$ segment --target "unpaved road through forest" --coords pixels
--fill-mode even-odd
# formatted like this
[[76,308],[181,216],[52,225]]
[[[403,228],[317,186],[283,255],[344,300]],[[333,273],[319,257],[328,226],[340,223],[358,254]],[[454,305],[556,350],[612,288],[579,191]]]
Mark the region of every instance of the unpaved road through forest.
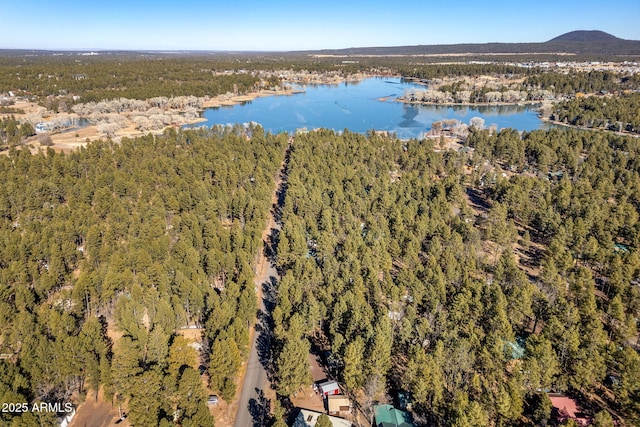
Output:
[[271,312],[275,303],[275,286],[280,279],[275,264],[277,235],[281,228],[280,217],[287,185],[286,176],[289,160],[291,141],[290,139],[280,171],[276,178],[270,215],[262,235],[264,247],[257,259],[254,281],[258,300],[259,316],[255,327],[251,335],[251,347],[246,371],[240,394],[234,427],[261,427],[268,424],[270,408],[270,402],[266,395],[270,394],[270,383],[267,370],[272,366],[270,349],[272,334]]

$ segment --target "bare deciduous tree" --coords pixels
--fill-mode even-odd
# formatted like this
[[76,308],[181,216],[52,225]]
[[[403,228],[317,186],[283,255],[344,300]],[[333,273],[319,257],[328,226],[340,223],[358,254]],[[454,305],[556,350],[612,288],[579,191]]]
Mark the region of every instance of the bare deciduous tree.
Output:
[[124,127],[117,123],[102,123],[97,126],[98,131],[102,134],[103,134],[109,138],[111,138],[115,136],[116,132],[122,128],[122,127]]
[[485,125],[485,121],[483,118],[479,117],[474,117],[470,119],[470,127],[480,130],[484,129]]
[[53,142],[51,136],[47,133],[43,133],[38,136],[38,140],[41,146],[52,146],[53,144]]

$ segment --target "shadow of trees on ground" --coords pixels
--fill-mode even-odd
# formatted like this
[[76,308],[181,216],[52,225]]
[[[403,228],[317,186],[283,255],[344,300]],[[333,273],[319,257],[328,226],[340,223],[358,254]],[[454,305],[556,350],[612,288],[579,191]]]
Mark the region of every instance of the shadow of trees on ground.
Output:
[[253,398],[249,400],[248,409],[252,418],[252,427],[261,427],[271,425],[271,401],[267,399],[263,391],[263,390],[256,388],[257,399]]

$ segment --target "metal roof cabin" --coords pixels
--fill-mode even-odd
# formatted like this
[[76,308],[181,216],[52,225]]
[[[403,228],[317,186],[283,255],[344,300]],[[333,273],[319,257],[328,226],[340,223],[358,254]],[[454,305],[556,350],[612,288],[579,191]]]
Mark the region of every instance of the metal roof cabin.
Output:
[[415,427],[411,419],[411,415],[406,412],[401,411],[388,404],[375,407],[375,427]]
[[340,388],[337,382],[335,381],[327,381],[322,383],[318,384],[318,387],[323,395],[325,396],[332,395],[336,395],[340,394]]

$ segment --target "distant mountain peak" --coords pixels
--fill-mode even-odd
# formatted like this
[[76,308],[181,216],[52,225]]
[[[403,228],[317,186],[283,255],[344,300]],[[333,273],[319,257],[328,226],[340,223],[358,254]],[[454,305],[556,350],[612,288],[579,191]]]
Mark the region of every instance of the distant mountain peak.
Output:
[[606,57],[621,56],[628,57],[640,57],[640,40],[625,40],[599,30],[580,30],[569,32],[542,43],[492,43],[476,44],[472,43],[445,45],[392,46],[384,47],[360,47],[344,49],[327,49],[313,52],[325,54],[356,55],[373,55],[377,56],[394,55],[457,55],[470,57],[475,55],[510,54],[515,56],[528,57],[532,54],[544,55],[565,54]]
[[552,43],[556,42],[569,43],[577,42],[584,43],[595,43],[619,41],[622,40],[617,37],[603,31],[595,30],[580,30],[576,31],[573,31],[563,34],[548,41],[547,43]]

